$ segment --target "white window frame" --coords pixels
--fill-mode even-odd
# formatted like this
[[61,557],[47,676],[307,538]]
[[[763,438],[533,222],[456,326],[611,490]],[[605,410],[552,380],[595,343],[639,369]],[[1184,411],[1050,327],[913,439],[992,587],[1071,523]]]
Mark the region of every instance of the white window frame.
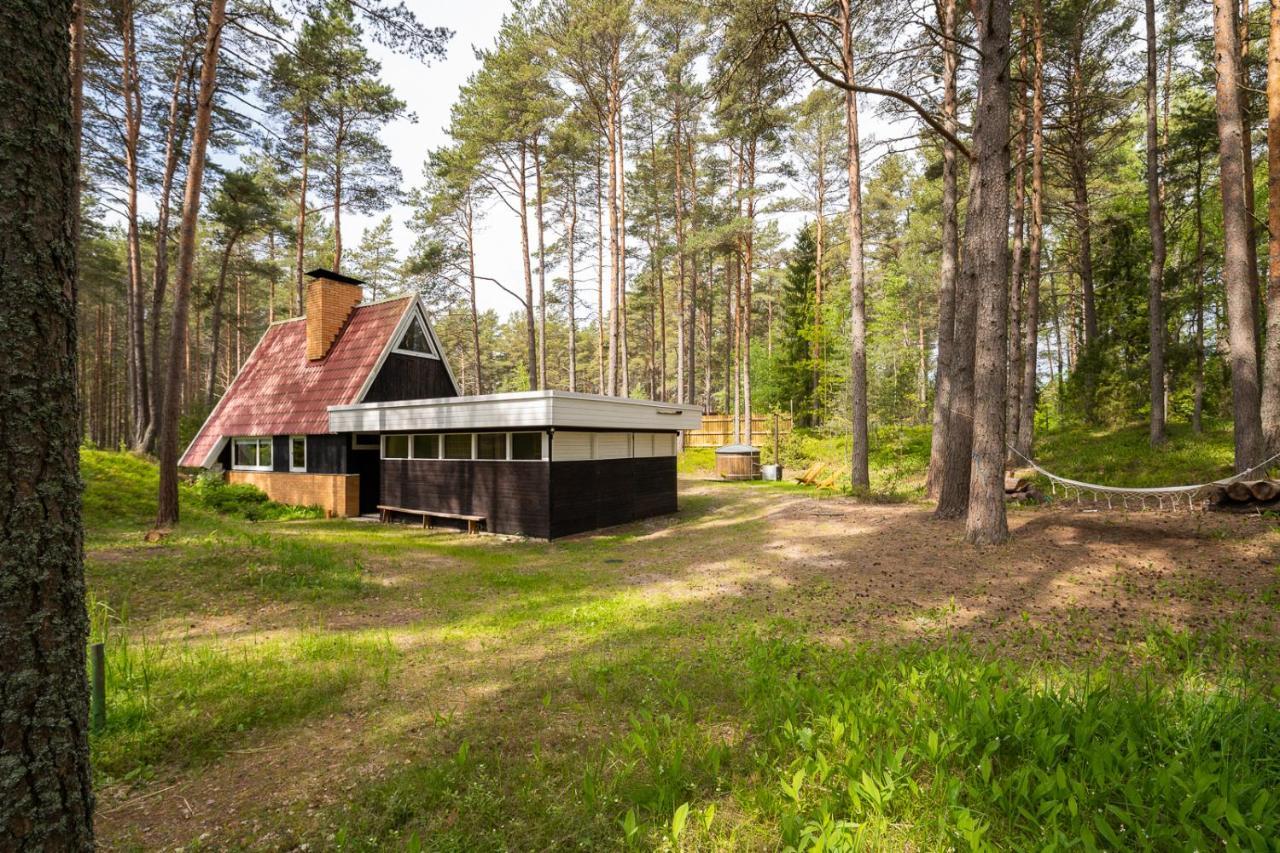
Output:
[[[412,440],[413,436],[400,433],[391,433],[380,435],[380,460],[406,461],[412,459]],[[407,442],[406,449],[406,455],[402,457],[398,456],[394,457],[387,456],[386,451],[387,440],[391,438],[398,438],[401,437],[405,438]]]
[[[414,357],[434,359],[439,360],[439,356],[435,350],[435,345],[424,321],[419,312],[415,311],[412,316],[410,323],[399,336],[396,347],[391,351],[395,353]],[[422,334],[430,351],[424,352],[400,348],[399,344],[409,333],[411,327],[416,324]]]
[[244,465],[239,463],[238,457],[237,442],[255,441],[255,458],[260,458],[260,451],[258,449],[264,441],[271,450],[272,461],[274,462],[273,438],[269,436],[236,436],[231,439],[231,461],[233,470],[252,471],[273,471],[273,465]]
[[[488,462],[497,461],[511,461],[511,440],[510,433],[501,433],[488,432],[484,433],[473,433],[473,461],[484,461]],[[503,439],[502,444],[502,456],[499,458],[486,458],[482,459],[478,456],[479,440],[479,435],[496,435],[502,435]]]
[[[305,435],[291,435],[289,438],[289,472],[304,473],[307,471],[307,443]],[[294,443],[301,440],[303,455],[303,461],[300,467],[294,465]]]
[[[351,433],[351,449],[356,450],[381,450],[382,445],[381,440],[381,434],[365,433]],[[362,443],[358,440],[360,435],[369,435],[372,434],[378,436],[373,443]]]

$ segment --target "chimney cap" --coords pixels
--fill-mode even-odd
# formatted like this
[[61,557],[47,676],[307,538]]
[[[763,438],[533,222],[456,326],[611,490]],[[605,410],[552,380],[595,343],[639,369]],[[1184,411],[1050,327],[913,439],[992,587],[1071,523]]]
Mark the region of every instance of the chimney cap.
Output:
[[308,277],[318,279],[325,279],[335,281],[341,283],[355,285],[362,285],[365,283],[363,280],[343,275],[339,273],[323,268],[316,268],[305,273]]

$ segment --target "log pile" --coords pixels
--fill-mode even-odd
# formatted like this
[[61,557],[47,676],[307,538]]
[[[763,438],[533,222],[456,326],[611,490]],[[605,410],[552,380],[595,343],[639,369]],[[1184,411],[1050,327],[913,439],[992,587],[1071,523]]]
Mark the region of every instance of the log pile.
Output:
[[1225,511],[1250,511],[1280,507],[1280,480],[1263,479],[1250,481],[1237,481],[1226,485],[1213,486],[1209,493],[1209,507]]
[[1033,483],[1030,479],[1006,473],[1004,486],[1006,502],[1023,502],[1042,503],[1045,499],[1043,494]]

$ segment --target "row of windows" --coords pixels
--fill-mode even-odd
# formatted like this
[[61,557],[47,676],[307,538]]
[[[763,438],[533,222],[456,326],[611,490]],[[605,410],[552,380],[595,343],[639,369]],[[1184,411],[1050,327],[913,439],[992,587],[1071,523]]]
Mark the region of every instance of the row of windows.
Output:
[[[273,443],[270,437],[235,438],[232,443],[232,467],[236,469],[269,471],[273,469]],[[306,472],[306,436],[291,436],[289,440],[289,470],[295,472]]]
[[498,433],[466,433],[411,435],[383,435],[382,440],[382,459],[449,460],[498,460],[535,461],[544,459],[543,432]]

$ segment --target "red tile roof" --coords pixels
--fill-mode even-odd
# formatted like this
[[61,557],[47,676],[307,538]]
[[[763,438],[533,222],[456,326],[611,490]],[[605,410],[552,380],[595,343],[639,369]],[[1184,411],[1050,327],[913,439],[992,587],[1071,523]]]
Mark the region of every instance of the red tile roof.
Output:
[[357,307],[326,357],[313,362],[306,359],[306,324],[304,318],[273,324],[267,331],[185,453],[179,465],[194,467],[201,466],[223,437],[329,433],[328,406],[356,403],[355,399],[385,349],[394,330],[414,299],[407,297]]

